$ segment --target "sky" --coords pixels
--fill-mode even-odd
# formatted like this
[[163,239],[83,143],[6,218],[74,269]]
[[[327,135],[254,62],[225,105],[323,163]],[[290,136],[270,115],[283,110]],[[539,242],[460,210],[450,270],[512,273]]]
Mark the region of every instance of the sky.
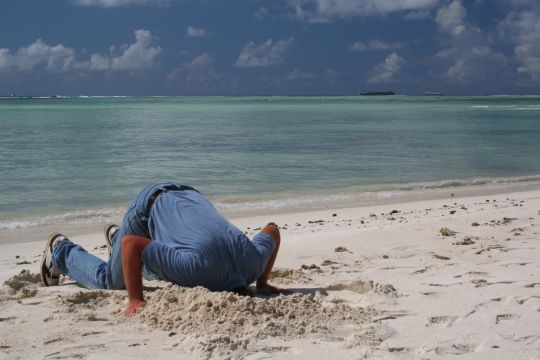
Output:
[[540,0],[50,0],[0,0],[0,95],[356,95],[365,90],[392,90],[400,94],[414,95],[432,91],[453,95],[540,94]]

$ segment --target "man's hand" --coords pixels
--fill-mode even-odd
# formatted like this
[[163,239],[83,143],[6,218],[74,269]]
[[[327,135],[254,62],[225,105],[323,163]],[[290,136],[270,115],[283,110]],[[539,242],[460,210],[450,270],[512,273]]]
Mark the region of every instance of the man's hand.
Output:
[[122,240],[122,262],[125,284],[127,289],[129,302],[124,314],[128,317],[132,316],[143,309],[146,304],[143,297],[142,272],[143,264],[141,259],[141,255],[145,247],[150,243],[150,239],[132,235],[126,235]]
[[275,287],[269,284],[268,283],[269,276],[275,262],[280,245],[280,236],[279,227],[274,223],[270,223],[261,230],[262,233],[266,233],[271,235],[275,242],[275,248],[268,261],[261,275],[257,281],[256,286],[258,293],[267,295],[274,294],[286,293],[287,290]]
[[141,311],[145,306],[147,301],[135,299],[134,300],[130,300],[124,312],[124,313],[126,317],[130,317]]
[[257,282],[256,286],[258,294],[259,293],[265,295],[278,294],[287,293],[289,292],[285,289],[279,288],[269,284],[265,282],[266,283]]

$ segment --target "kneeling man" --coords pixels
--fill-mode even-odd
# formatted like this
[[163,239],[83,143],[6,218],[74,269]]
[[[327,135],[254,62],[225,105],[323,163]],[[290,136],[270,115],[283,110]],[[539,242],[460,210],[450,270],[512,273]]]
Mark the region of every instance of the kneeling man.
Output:
[[132,201],[120,227],[110,224],[104,229],[109,251],[109,261],[105,262],[88,252],[59,233],[54,233],[49,237],[41,262],[41,277],[45,286],[57,285],[61,274],[66,275],[89,289],[127,289],[129,302],[124,314],[130,316],[141,310],[145,305],[143,294],[142,277],[151,280],[163,280],[187,287],[202,286],[214,291],[225,291],[241,289],[256,281],[257,290],[262,293],[279,293],[284,290],[269,285],[267,280],[276,258],[280,244],[280,235],[277,225],[271,223],[266,226],[250,241],[246,235],[222,216],[209,200],[192,187],[176,183],[159,183],[147,187]]

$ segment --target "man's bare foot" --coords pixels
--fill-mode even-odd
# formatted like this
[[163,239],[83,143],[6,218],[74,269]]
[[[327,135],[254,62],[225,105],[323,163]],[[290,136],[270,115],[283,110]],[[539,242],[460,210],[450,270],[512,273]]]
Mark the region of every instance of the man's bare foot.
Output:
[[124,313],[126,317],[130,317],[141,311],[145,306],[147,301],[135,299],[134,300],[130,300]]

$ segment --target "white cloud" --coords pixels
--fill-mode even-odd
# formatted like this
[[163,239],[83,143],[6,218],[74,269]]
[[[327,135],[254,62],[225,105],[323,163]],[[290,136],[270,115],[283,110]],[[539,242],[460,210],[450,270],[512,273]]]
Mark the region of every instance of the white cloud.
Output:
[[267,8],[263,6],[262,6],[258,8],[254,15],[254,16],[258,21],[262,21],[264,18],[268,16],[269,12]]
[[295,68],[287,74],[286,79],[291,81],[298,80],[313,78],[315,75],[312,73],[306,72],[297,68]]
[[441,7],[438,11],[435,19],[440,29],[444,32],[453,36],[458,36],[465,32],[467,28],[465,24],[466,13],[466,9],[462,6],[461,0],[454,0],[453,2],[446,6]]
[[274,42],[271,38],[262,43],[263,44],[258,45],[253,42],[246,44],[237,59],[235,66],[240,67],[263,67],[275,65],[283,62],[283,55],[291,46],[294,40],[292,37],[286,40],[281,40]]
[[329,21],[334,18],[348,18],[356,16],[383,16],[393,12],[408,11],[413,11],[430,9],[436,6],[440,0],[289,0],[289,4],[294,8],[296,17],[302,20],[310,22],[324,22]]
[[192,61],[186,63],[182,66],[174,69],[166,75],[166,81],[174,81],[182,79],[183,81],[196,82],[202,82],[216,78],[216,75],[213,68],[214,60],[211,55],[206,53],[196,56]]
[[500,30],[509,37],[514,46],[514,54],[515,58],[521,65],[517,68],[517,72],[529,77],[532,81],[540,81],[540,10],[526,10],[514,11],[510,12],[507,17],[499,25]]
[[431,11],[427,10],[420,10],[416,11],[411,11],[407,13],[403,16],[404,19],[409,20],[419,20],[430,19],[432,15],[431,16]]
[[207,36],[205,29],[201,28],[194,27],[192,26],[188,26],[186,32],[187,30],[187,35],[190,37],[203,37]]
[[121,53],[115,55],[113,46],[109,55],[91,54],[89,60],[81,61],[76,61],[76,54],[75,50],[60,44],[53,46],[46,44],[43,40],[39,39],[26,47],[22,47],[12,54],[9,49],[0,49],[0,70],[30,71],[39,66],[43,66],[45,70],[53,72],[62,72],[74,70],[93,70],[97,71],[108,70],[140,70],[153,67],[157,58],[161,52],[161,48],[151,46],[153,40],[150,31],[140,29],[135,31],[135,35],[136,39],[135,43],[128,45],[123,45]]
[[213,64],[214,61],[212,57],[208,53],[204,53],[196,57],[190,62],[185,65],[187,69],[198,69],[202,67],[205,67],[209,65]]
[[135,5],[150,5],[165,6],[170,4],[174,0],[71,0],[70,2],[75,5],[82,6],[96,6],[105,8],[120,7]]
[[98,71],[102,70],[106,70],[110,69],[111,65],[111,61],[110,61],[109,57],[97,54],[93,54],[90,56],[89,65],[89,69]]
[[12,54],[9,49],[0,49],[0,70],[9,70],[30,71],[35,67],[39,65],[43,65],[47,71],[57,72],[69,70],[78,66],[75,60],[75,51],[71,48],[59,44],[55,46],[50,46],[40,39],[37,39],[35,42],[25,47],[18,49],[16,53]]
[[447,69],[446,76],[454,82],[463,83],[468,83],[475,79],[484,81],[494,77],[498,72],[503,70],[507,64],[507,58],[502,54],[493,50],[491,47],[479,45],[468,49],[466,52],[462,52],[454,59],[452,65]]
[[366,43],[362,42],[356,42],[349,46],[349,50],[356,52],[371,51],[394,50],[400,49],[406,46],[406,44],[401,42],[391,43],[386,42],[379,40],[372,40]]
[[529,75],[533,79],[540,82],[540,45],[536,44],[526,43],[527,44],[522,44],[515,48],[515,52],[516,58],[521,62],[521,66],[518,69],[518,73]]
[[13,64],[13,55],[10,54],[10,50],[5,48],[0,48],[0,71],[10,68]]
[[501,4],[499,5],[506,6],[516,8],[527,8],[529,9],[537,6],[538,4],[534,1],[536,0],[498,0],[497,2]]
[[135,31],[136,42],[128,46],[124,46],[124,50],[122,54],[118,56],[110,56],[111,69],[116,70],[136,70],[145,69],[153,67],[157,58],[161,52],[161,47],[152,47],[152,36],[149,30],[140,29]]
[[435,18],[439,31],[442,35],[442,43],[446,46],[433,57],[444,67],[442,76],[450,82],[466,84],[475,81],[490,81],[504,72],[508,65],[508,60],[505,55],[493,48],[490,41],[490,37],[483,33],[478,27],[474,26],[467,21],[467,12],[461,0],[454,0],[440,7]]
[[406,60],[401,57],[395,52],[386,57],[384,62],[374,67],[368,80],[371,83],[383,83],[393,81],[395,77],[401,70],[401,66],[406,63]]

